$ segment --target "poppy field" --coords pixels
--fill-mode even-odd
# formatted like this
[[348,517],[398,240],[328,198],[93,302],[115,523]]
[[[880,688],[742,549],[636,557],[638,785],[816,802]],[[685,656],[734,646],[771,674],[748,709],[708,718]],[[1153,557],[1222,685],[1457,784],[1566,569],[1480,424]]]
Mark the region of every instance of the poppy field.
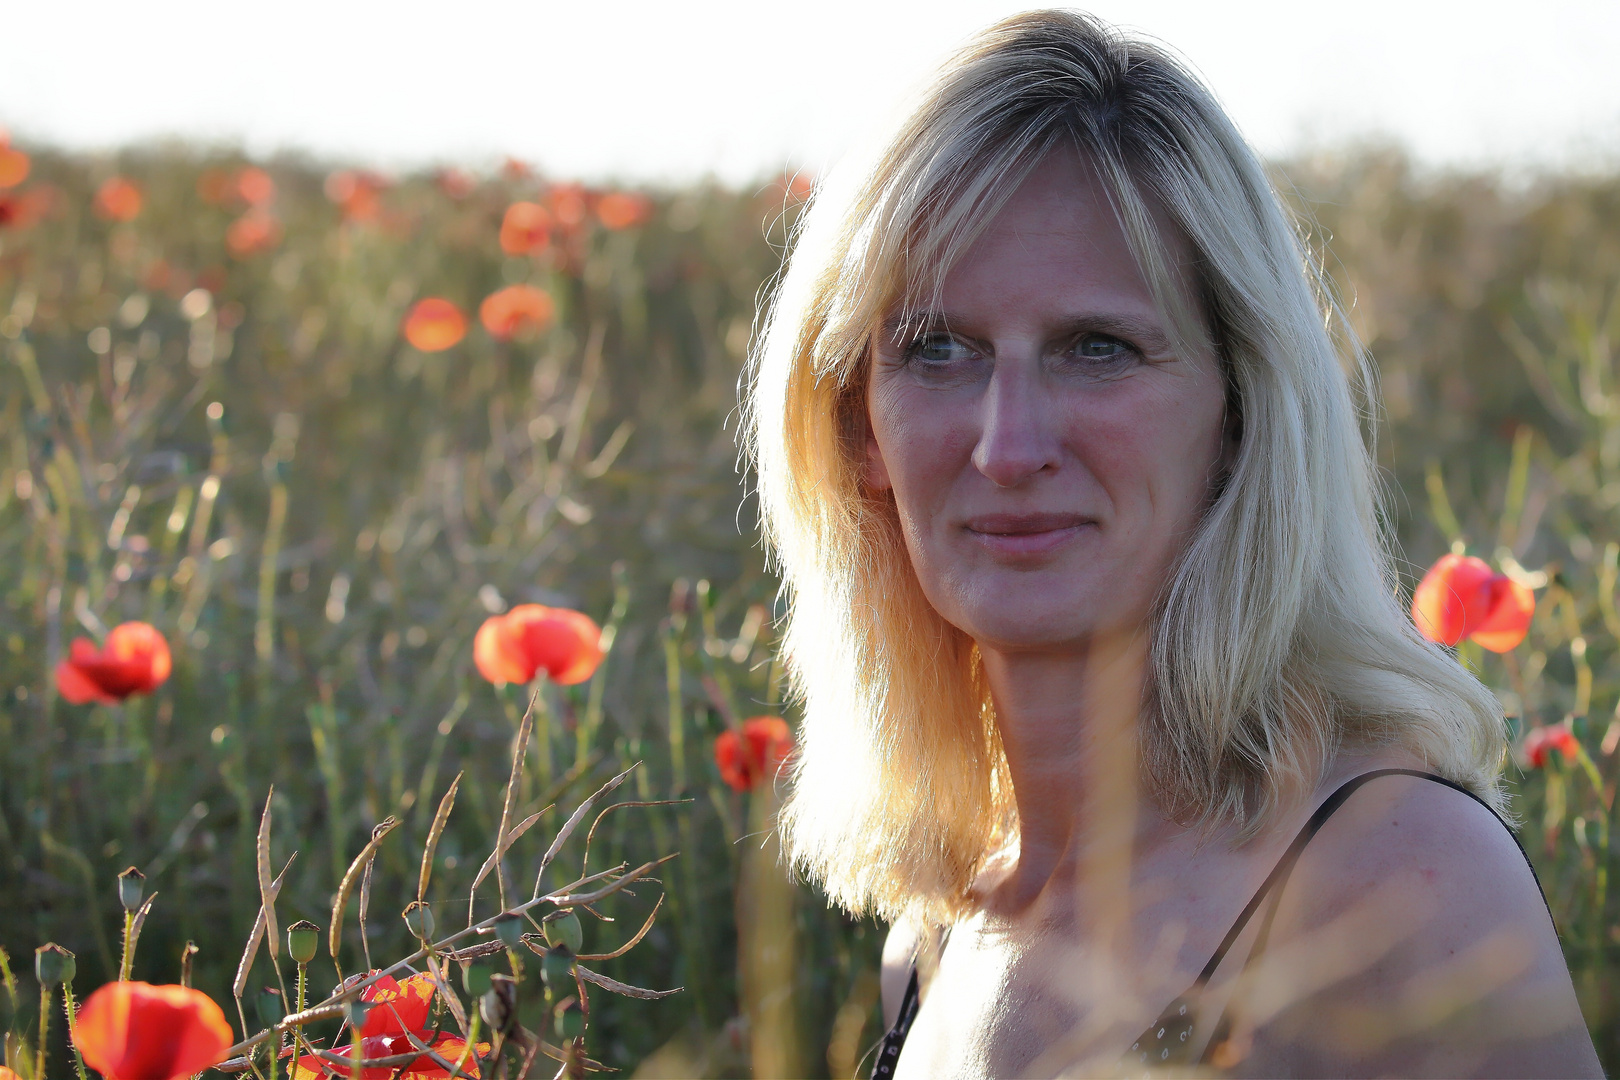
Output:
[[[885,927],[844,917],[780,871],[769,827],[795,734],[772,636],[777,591],[758,545],[735,444],[737,386],[756,315],[812,184],[792,174],[745,189],[582,186],[513,160],[479,174],[453,168],[400,176],[169,146],[90,158],[0,140],[0,947],[5,1066],[21,1076],[188,1075],[203,1061],[258,1076],[514,1074],[853,1075],[879,1034],[876,967]],[[1280,164],[1281,178],[1379,368],[1384,414],[1377,444],[1414,619],[1496,689],[1515,739],[1508,780],[1605,1065],[1620,1068],[1620,902],[1608,889],[1620,741],[1620,176],[1422,175],[1396,153],[1371,149]],[[130,1017],[163,1015],[184,1040],[144,1044]]]

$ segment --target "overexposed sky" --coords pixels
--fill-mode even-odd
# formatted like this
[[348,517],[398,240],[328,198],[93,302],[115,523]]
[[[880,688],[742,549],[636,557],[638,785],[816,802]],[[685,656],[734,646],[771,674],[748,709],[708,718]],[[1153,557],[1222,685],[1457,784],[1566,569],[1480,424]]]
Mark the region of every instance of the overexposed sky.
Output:
[[[954,46],[978,28],[1032,4],[991,0],[573,0],[457,0],[429,5],[406,0],[278,0],[273,4],[186,0],[59,0],[7,5],[5,56],[0,62],[0,122],[21,139],[96,149],[169,136],[244,147],[256,155],[291,149],[397,169],[436,161],[485,166],[511,153],[558,175],[674,182],[710,173],[732,182],[751,181],[787,162],[819,170]],[[1432,164],[1501,164],[1516,169],[1620,164],[1620,0],[1336,0],[1097,0],[1089,10],[1169,43],[1202,72],[1251,140],[1269,155],[1376,134],[1394,137]]]

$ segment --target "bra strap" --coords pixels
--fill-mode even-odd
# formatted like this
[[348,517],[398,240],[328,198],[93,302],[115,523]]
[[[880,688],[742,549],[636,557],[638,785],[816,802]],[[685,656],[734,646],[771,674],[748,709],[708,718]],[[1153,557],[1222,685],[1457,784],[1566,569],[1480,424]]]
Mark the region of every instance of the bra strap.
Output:
[[1525,859],[1544,901],[1551,920],[1552,914],[1545,892],[1522,844],[1510,826],[1479,796],[1465,787],[1437,774],[1402,768],[1386,768],[1363,773],[1343,783],[1319,806],[1296,836],[1283,856],[1243,910],[1197,979],[1194,987],[1201,988],[1207,984],[1260,905],[1275,887],[1276,892],[1245,966],[1251,965],[1263,950],[1281,898],[1281,890],[1305,847],[1324,824],[1360,786],[1373,779],[1389,775],[1405,775],[1430,780],[1463,793],[1490,811],[1509,833]]

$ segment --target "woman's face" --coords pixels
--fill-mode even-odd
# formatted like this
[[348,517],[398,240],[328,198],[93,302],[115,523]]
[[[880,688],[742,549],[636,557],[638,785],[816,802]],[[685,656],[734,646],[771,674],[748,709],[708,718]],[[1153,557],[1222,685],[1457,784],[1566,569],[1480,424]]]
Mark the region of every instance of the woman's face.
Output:
[[[1097,179],[1080,156],[1059,152],[1046,159],[1017,191],[945,278],[939,311],[895,311],[876,335],[868,387],[867,481],[877,489],[892,489],[911,560],[930,603],[983,647],[1014,651],[1083,645],[1096,634],[1139,628],[1210,497],[1225,454],[1223,382],[1211,347],[1201,342],[1193,354],[1176,353],[1169,329]],[[1187,244],[1161,222],[1171,266],[1189,265]]]

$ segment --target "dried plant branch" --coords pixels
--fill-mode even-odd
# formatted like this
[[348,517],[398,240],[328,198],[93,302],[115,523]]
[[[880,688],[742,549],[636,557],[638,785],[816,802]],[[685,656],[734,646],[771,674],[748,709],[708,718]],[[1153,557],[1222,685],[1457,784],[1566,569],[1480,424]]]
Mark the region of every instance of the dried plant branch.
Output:
[[458,772],[440,802],[433,819],[425,843],[419,876],[417,895],[418,902],[424,902],[429,884],[437,846],[454,805],[460,782],[464,773]]
[[642,879],[647,872],[678,856],[679,851],[647,863],[603,888],[592,893],[567,895],[553,894],[543,898],[561,906],[573,906],[593,903],[623,889],[627,885]]
[[[481,867],[472,884],[469,894],[469,925],[473,920],[476,889],[491,873],[513,843],[528,831],[551,807],[548,806],[531,815],[505,835],[503,844],[497,847]],[[504,896],[501,904],[504,910]]]
[[[262,905],[245,947],[233,984],[233,995],[237,1000],[240,1013],[240,1002],[246,987],[247,978],[266,930],[266,921],[265,910]],[[281,873],[271,884],[271,895],[278,894],[289,870],[298,855],[294,852]],[[244,1022],[244,1035],[246,1027]]]
[[268,950],[273,961],[278,960],[280,951],[279,932],[274,909],[275,896],[270,858],[270,842],[274,788],[273,783],[269,789],[261,816],[256,841],[256,859],[257,877],[263,915],[268,938]]
[[592,842],[597,828],[605,817],[614,810],[626,807],[650,807],[688,803],[695,801],[688,799],[628,801],[612,804],[603,808],[597,816],[587,834],[582,862],[582,873],[588,866]]
[[641,762],[637,761],[607,782],[579,806],[565,823],[543,857],[537,874],[534,892],[534,897],[539,898],[545,871],[596,801],[619,786]]
[[660,895],[655,905],[642,926],[632,938],[618,949],[608,953],[594,954],[583,953],[578,955],[579,960],[601,961],[615,959],[625,954],[641,941],[651,928],[661,907],[664,897]]
[[[509,842],[507,838],[513,815],[529,737],[532,730],[535,707],[540,697],[540,687],[536,686],[520,724],[513,746],[511,768],[498,830],[495,848],[491,858],[496,868]],[[507,907],[507,895],[504,871],[497,869],[497,880],[500,905],[503,910]]]
[[652,990],[633,986],[600,974],[581,965],[576,968],[581,979],[599,986],[612,992],[631,997],[648,1000],[655,1000],[669,997],[685,991],[683,986],[668,990]]
[[341,944],[343,914],[356,880],[375,855],[380,841],[398,825],[397,820],[390,816],[374,828],[372,838],[355,858],[344,875],[334,900],[329,930],[329,952],[340,979],[344,976],[338,956]]

